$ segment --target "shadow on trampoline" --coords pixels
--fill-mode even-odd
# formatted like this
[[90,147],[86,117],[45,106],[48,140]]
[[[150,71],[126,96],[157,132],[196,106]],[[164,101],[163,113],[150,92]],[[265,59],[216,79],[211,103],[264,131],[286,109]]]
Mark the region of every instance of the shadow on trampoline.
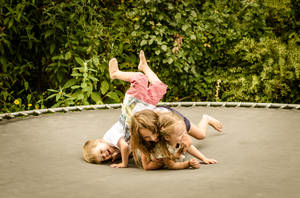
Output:
[[194,197],[198,196],[215,197],[298,197],[300,178],[300,110],[253,108],[197,107],[177,107],[176,109],[190,119],[192,123],[197,123],[204,113],[220,119],[224,126],[223,133],[217,133],[209,128],[207,138],[203,140],[193,140],[194,145],[203,153],[209,157],[217,159],[218,163],[214,165],[207,165],[201,164],[201,169],[189,169],[174,171],[165,169],[154,171],[145,171],[136,167],[131,158],[128,169],[115,169],[110,167],[108,163],[98,165],[87,163],[81,158],[81,149],[84,142],[88,139],[100,138],[114,123],[119,117],[120,109],[96,110],[55,114],[49,114],[0,121],[0,197],[129,197]]

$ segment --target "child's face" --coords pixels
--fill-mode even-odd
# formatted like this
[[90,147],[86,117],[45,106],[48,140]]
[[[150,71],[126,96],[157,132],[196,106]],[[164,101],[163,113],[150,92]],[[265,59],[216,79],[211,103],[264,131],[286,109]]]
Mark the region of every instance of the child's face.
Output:
[[169,144],[174,146],[174,145],[182,143],[183,137],[186,132],[186,128],[184,124],[183,123],[179,123],[175,125],[173,129],[173,133],[170,134],[170,136],[166,136],[165,138],[169,143]]
[[143,139],[148,142],[158,142],[158,133],[152,133],[152,131],[149,131],[151,130],[145,128],[141,128],[139,131]]
[[106,143],[104,142],[99,141],[98,145],[97,146],[94,151],[97,156],[99,162],[105,161],[111,159],[114,152],[114,148]]

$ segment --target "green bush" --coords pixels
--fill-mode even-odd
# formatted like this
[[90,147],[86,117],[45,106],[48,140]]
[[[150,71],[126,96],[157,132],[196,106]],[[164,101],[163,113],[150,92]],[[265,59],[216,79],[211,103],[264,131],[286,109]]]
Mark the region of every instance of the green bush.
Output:
[[244,38],[235,48],[233,52],[236,57],[238,57],[236,65],[227,70],[221,78],[223,78],[223,86],[221,89],[222,100],[227,101],[241,101],[241,100],[257,102],[267,102],[300,103],[300,47],[296,43],[299,38],[292,40],[286,45],[278,40],[269,38],[256,42],[254,39]]
[[101,1],[93,0],[53,1],[31,1],[27,0],[19,1],[0,0],[0,94],[0,112],[7,112],[37,108],[110,103],[120,103],[129,84],[117,80],[111,81],[108,74],[107,65],[110,58],[114,57],[118,59],[120,69],[127,71],[136,71],[138,62],[138,52],[143,49],[152,68],[169,87],[164,101],[245,101],[299,103],[299,14],[297,1],[280,1],[246,0],[240,1],[158,0]]

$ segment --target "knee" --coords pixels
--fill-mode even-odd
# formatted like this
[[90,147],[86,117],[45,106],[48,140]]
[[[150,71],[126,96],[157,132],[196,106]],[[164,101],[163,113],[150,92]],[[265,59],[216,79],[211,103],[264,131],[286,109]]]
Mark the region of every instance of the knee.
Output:
[[199,135],[195,138],[199,140],[205,139],[206,135],[202,134],[200,135]]
[[143,86],[146,86],[147,88],[148,84],[148,80],[147,75],[146,77],[143,73],[139,72],[135,72],[133,76],[131,78],[130,82],[133,83],[139,84]]
[[205,139],[206,135],[207,134],[205,134],[200,131],[194,136],[192,136],[198,140],[200,140]]
[[147,75],[145,75],[141,72],[136,72],[135,76],[134,76],[137,81],[142,80],[143,81],[148,80],[146,76]]
[[210,117],[206,114],[203,114],[202,119],[206,121],[208,121],[208,117]]

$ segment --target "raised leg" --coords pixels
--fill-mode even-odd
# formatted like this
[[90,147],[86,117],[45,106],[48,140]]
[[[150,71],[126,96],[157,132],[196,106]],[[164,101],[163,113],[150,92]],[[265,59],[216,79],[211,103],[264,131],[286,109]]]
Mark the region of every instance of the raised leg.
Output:
[[139,55],[140,61],[138,68],[141,71],[146,75],[150,83],[157,82],[161,82],[161,81],[158,77],[151,69],[148,65],[147,62],[145,55],[143,50],[141,50]]
[[109,69],[110,77],[112,80],[117,79],[122,80],[127,82],[131,82],[129,81],[131,80],[132,76],[137,74],[141,72],[126,72],[120,71],[118,67],[118,63],[116,58],[112,58],[109,62]]
[[222,126],[221,122],[212,117],[207,115],[203,115],[202,119],[201,120],[197,126],[193,124],[191,124],[191,128],[189,132],[188,133],[192,136],[197,139],[204,139],[206,136],[206,134],[208,126],[209,125],[219,132],[223,131],[222,130]]

